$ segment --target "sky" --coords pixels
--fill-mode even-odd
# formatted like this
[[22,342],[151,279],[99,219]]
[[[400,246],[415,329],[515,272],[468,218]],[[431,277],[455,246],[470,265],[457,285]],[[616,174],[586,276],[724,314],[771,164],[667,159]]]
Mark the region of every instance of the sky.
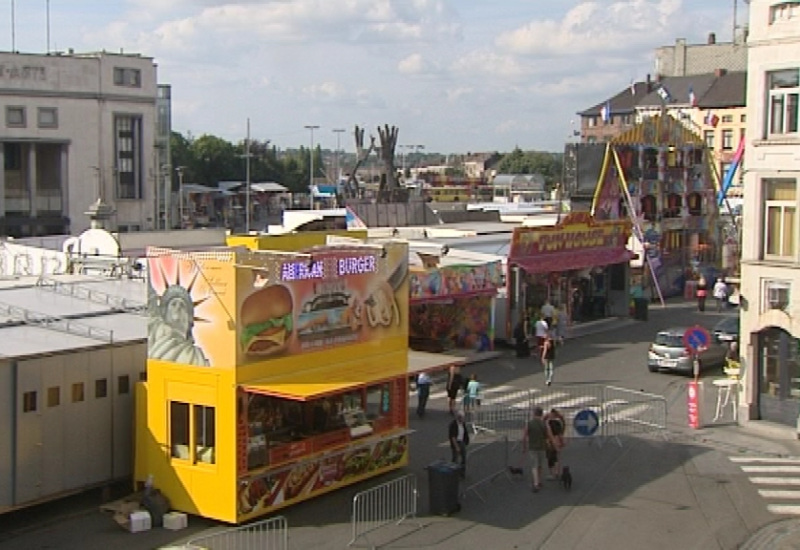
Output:
[[[734,0],[105,0],[0,0],[0,51],[16,50],[27,53],[47,52],[47,4],[49,8],[51,50],[123,51],[152,57],[158,66],[158,83],[172,85],[173,130],[196,137],[209,133],[237,143],[245,137],[249,118],[252,139],[269,140],[278,148],[309,147],[313,133],[304,126],[313,125],[314,146],[354,152],[353,128],[358,125],[377,138],[377,126],[397,126],[399,153],[421,144],[426,152],[457,153],[522,150],[561,151],[580,124],[576,114],[654,72],[654,48],[686,38],[689,43],[704,43],[712,31],[719,41],[731,41]],[[739,23],[746,19],[746,6],[739,0]]]

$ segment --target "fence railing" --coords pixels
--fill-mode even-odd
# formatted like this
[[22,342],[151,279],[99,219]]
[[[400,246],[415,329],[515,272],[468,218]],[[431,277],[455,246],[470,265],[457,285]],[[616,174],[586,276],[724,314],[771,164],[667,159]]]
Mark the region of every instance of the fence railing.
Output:
[[288,524],[286,518],[282,516],[277,516],[262,521],[192,538],[183,546],[187,550],[288,550]]
[[409,518],[416,518],[418,505],[417,477],[413,474],[409,474],[358,493],[354,497],[352,503],[352,538],[347,546],[352,546],[362,537],[368,539],[368,534],[382,527],[392,523],[398,524]]

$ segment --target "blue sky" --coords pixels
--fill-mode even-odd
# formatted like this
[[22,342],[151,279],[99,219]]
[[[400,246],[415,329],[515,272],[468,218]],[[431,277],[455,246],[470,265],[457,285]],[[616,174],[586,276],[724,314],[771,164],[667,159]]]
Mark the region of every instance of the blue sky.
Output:
[[[653,49],[682,37],[693,43],[704,42],[709,32],[716,32],[720,42],[732,39],[733,2],[725,0],[255,0],[50,0],[50,49],[101,50],[134,52],[155,58],[160,81],[173,86],[173,129],[198,136],[208,132],[236,142],[244,137],[249,116],[253,138],[270,140],[279,148],[309,145],[310,135],[303,125],[319,125],[314,142],[329,148],[336,147],[335,127],[348,130],[341,137],[342,150],[353,151],[352,129],[357,123],[375,134],[376,126],[388,124],[399,127],[399,144],[423,145],[428,152],[456,153],[521,149],[561,150],[578,118],[574,114],[653,72]],[[46,52],[46,0],[15,0],[15,48],[22,52]],[[0,50],[11,50],[10,0],[0,0]],[[746,7],[740,1],[739,22],[745,21]]]

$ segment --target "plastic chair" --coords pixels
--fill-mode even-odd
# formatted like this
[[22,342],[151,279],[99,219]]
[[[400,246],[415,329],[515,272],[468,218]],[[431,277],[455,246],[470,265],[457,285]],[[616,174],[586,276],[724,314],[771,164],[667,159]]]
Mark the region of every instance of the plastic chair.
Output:
[[734,422],[738,421],[738,396],[740,387],[742,380],[742,367],[740,362],[730,359],[726,359],[726,364],[723,369],[726,377],[714,380],[712,383],[717,389],[717,398],[716,402],[715,415],[712,422],[716,422],[724,412],[725,409],[729,403],[732,408],[732,414]]

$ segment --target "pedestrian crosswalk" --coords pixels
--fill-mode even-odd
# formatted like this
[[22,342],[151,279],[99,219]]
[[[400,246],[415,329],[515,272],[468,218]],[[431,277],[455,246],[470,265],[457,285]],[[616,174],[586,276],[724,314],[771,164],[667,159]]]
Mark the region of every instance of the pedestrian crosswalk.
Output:
[[767,503],[767,510],[772,513],[778,515],[800,516],[800,458],[785,457],[733,456],[728,458],[748,476],[748,480],[758,488],[758,493]]

